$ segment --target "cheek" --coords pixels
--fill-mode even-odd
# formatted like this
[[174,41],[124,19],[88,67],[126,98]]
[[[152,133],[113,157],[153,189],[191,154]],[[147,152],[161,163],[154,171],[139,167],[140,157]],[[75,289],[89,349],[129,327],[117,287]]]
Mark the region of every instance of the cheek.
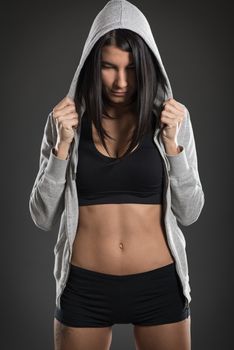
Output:
[[109,86],[107,85],[111,85],[113,82],[114,78],[113,74],[106,72],[102,72],[102,74],[101,75],[103,84]]

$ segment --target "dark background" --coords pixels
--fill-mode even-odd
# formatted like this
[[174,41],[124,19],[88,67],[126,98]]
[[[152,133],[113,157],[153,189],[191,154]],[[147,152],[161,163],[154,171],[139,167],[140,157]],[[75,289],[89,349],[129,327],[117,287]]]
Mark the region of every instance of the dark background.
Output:
[[[67,93],[79,61],[91,25],[98,12],[103,8],[107,1],[48,1],[15,1],[1,1],[1,172],[2,177],[1,226],[1,348],[5,350],[23,349],[28,350],[53,349],[53,315],[55,303],[55,281],[53,275],[54,254],[53,248],[57,238],[57,230],[46,232],[37,228],[30,217],[28,205],[30,193],[38,170],[40,145],[46,120],[49,112]],[[174,1],[133,0],[134,4],[144,13],[149,22],[171,84],[175,99],[184,104],[189,109],[194,131],[198,158],[199,172],[205,195],[205,205],[198,221],[182,230],[186,239],[192,300],[190,304],[191,312],[192,350],[209,350],[229,349],[232,343],[233,313],[233,213],[233,126],[233,29],[232,24],[233,14],[232,1]],[[111,350],[122,349],[135,349],[131,325],[114,325]]]

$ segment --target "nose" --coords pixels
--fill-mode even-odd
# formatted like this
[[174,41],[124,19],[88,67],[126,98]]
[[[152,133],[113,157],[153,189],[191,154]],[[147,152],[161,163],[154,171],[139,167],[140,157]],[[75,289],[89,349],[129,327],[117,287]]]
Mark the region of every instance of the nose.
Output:
[[128,85],[128,77],[126,72],[121,70],[122,71],[118,71],[116,75],[115,84],[119,89],[123,89],[124,90]]

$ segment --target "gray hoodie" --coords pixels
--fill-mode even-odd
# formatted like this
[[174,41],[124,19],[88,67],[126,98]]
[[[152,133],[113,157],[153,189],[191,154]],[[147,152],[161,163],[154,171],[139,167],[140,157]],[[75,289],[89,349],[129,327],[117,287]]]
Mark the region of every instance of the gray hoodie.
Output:
[[[81,128],[78,127],[71,145],[68,159],[64,160],[57,158],[52,151],[56,143],[57,137],[56,128],[51,111],[46,120],[40,152],[39,169],[30,195],[29,208],[32,219],[37,227],[46,231],[52,230],[56,223],[60,223],[57,241],[54,248],[55,261],[54,266],[54,275],[56,283],[56,306],[60,309],[60,297],[65,287],[69,272],[73,245],[79,218],[79,204],[76,183],[76,172],[78,161],[78,150]],[[174,155],[166,154],[160,132],[162,126],[156,128],[153,139],[162,156],[165,170],[165,188],[163,197],[164,217],[168,245],[175,260],[177,272],[182,284],[184,294],[187,299],[187,304],[191,301],[187,258],[185,249],[186,245],[184,236],[177,222],[184,226],[190,225],[198,219],[204,204],[204,195],[199,177],[195,141],[189,112],[186,107],[186,116],[183,121],[177,136],[178,144],[183,147],[181,153]],[[97,40],[106,33],[116,28],[125,28],[134,31],[142,37],[155,55],[167,82],[167,91],[166,96],[162,96],[159,88],[154,104],[159,106],[164,102],[161,97],[173,98],[171,87],[147,19],[139,9],[128,1],[120,0],[113,0],[108,2],[95,18],[84,46],[79,64],[76,70],[67,95],[74,100],[76,84],[82,67],[87,57]],[[81,107],[79,118],[82,118],[85,108],[85,102]]]

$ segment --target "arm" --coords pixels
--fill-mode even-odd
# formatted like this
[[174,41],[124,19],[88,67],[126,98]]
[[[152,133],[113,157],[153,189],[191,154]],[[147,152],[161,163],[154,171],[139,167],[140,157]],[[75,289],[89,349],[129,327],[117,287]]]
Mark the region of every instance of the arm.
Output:
[[44,133],[41,145],[39,165],[39,170],[37,175],[30,195],[29,204],[29,208],[31,216],[36,226],[43,230],[47,231],[51,230],[64,210],[64,192],[66,180],[66,172],[70,157],[70,153],[67,159],[61,159],[64,157],[64,150],[62,150],[62,158],[55,155],[58,148],[54,149],[53,139],[57,139],[55,134],[56,130],[52,118],[52,114],[50,113],[45,124]]
[[180,152],[172,151],[173,147],[170,149],[166,149],[166,155],[170,165],[169,176],[170,176],[171,198],[171,207],[173,212],[177,219],[182,225],[187,226],[195,222],[198,218],[204,205],[204,194],[199,176],[195,141],[189,112],[187,109],[187,115],[181,126],[181,129],[178,134],[178,143],[180,148]]
[[63,143],[57,143],[55,147],[52,150],[52,151],[56,157],[63,160],[67,160],[69,155],[68,155],[70,147],[71,146],[67,143],[61,144]]

